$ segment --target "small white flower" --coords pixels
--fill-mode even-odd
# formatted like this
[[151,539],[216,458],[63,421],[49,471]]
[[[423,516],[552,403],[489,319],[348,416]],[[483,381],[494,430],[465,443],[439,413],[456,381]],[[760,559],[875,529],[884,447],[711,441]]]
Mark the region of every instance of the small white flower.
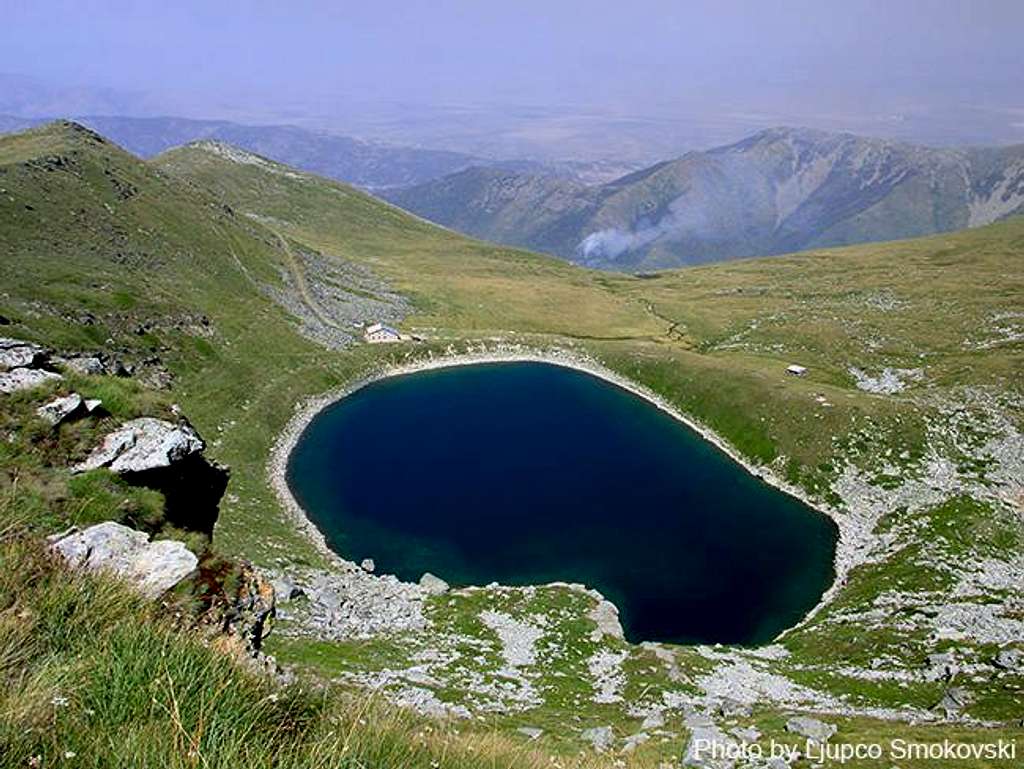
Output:
[[69,702],[68,698],[60,695],[54,695],[51,700],[51,704],[56,707],[67,707]]
[[76,753],[72,751],[69,750],[64,752],[64,758],[67,759],[71,759],[76,757]]

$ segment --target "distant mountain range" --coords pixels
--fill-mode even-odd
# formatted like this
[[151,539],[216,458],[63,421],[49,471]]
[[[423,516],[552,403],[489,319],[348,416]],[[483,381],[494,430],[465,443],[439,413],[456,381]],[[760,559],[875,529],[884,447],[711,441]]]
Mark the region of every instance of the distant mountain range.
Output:
[[[495,160],[462,153],[366,141],[322,131],[286,125],[249,125],[217,120],[197,120],[173,117],[85,116],[74,120],[109,138],[132,153],[144,158],[153,157],[169,149],[200,140],[215,140],[253,152],[297,168],[375,191],[420,184],[471,167],[492,167],[507,172],[584,181],[605,181],[623,172],[628,166],[606,162],[576,162],[544,163],[525,160]],[[21,117],[0,115],[0,133],[14,132],[49,122],[49,118]]]
[[627,270],[648,270],[741,257],[777,254],[810,248],[906,238],[982,225],[1024,210],[1024,145],[991,148],[939,149],[846,134],[794,128],[764,130],[738,143],[686,155],[599,185],[496,168],[467,168],[449,176],[386,194],[393,203],[438,223],[484,239],[548,252],[590,266]]
[[[491,164],[490,160],[466,154],[369,142],[325,132],[284,125],[251,126],[226,121],[198,120],[170,117],[86,116],[75,120],[104,135],[139,157],[148,158],[172,148],[197,140],[216,140],[254,152],[298,168],[370,189],[417,184],[476,165]],[[48,122],[43,119],[0,117],[0,131],[9,132]],[[508,162],[501,166],[508,170],[538,172],[542,168],[537,164]]]

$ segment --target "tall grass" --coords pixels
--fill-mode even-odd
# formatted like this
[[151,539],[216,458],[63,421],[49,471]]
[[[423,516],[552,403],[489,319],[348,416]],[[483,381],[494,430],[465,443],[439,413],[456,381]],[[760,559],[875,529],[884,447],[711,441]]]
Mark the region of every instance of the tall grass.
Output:
[[233,659],[213,650],[201,636],[179,630],[161,614],[168,609],[142,600],[116,580],[71,572],[49,555],[43,542],[28,530],[29,514],[18,512],[9,495],[0,502],[0,767],[174,767],[238,769],[242,767],[325,768],[465,769],[487,767],[517,769],[592,765],[597,759],[556,758],[506,736],[462,728],[458,724],[427,721],[368,696],[358,697],[318,685],[283,685],[269,677],[249,671]]

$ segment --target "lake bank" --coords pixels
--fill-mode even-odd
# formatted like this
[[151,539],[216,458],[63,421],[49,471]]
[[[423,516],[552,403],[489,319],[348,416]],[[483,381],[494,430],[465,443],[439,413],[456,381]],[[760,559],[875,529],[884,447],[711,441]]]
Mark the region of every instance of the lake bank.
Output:
[[562,348],[543,350],[520,348],[504,348],[430,358],[384,367],[364,377],[301,404],[274,446],[268,468],[272,484],[282,504],[296,524],[332,561],[345,568],[355,568],[352,563],[342,558],[329,547],[323,534],[312,522],[293,494],[286,477],[289,457],[309,424],[322,410],[344,397],[378,380],[432,370],[492,363],[530,362],[548,364],[577,370],[612,384],[642,399],[691,429],[751,475],[784,492],[829,517],[837,524],[838,532],[833,565],[836,577],[815,607],[806,614],[804,621],[828,601],[842,583],[846,573],[856,564],[864,529],[858,518],[825,508],[802,491],[787,484],[768,468],[754,465],[743,458],[716,433],[681,412],[656,393],[603,366],[593,359]]

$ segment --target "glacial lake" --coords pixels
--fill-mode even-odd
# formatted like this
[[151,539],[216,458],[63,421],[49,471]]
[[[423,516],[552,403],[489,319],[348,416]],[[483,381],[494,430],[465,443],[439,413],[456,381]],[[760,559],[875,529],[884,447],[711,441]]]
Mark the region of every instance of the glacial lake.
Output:
[[629,641],[763,644],[800,620],[832,582],[837,529],[829,518],[757,479],[685,425],[634,394],[589,374],[539,362],[470,365],[428,371],[376,381],[321,411],[304,432],[289,459],[287,475],[292,492],[336,552],[354,561],[372,557],[378,570],[412,582],[428,571],[456,586],[496,583],[520,585],[558,581],[579,582],[595,588],[616,604]]

